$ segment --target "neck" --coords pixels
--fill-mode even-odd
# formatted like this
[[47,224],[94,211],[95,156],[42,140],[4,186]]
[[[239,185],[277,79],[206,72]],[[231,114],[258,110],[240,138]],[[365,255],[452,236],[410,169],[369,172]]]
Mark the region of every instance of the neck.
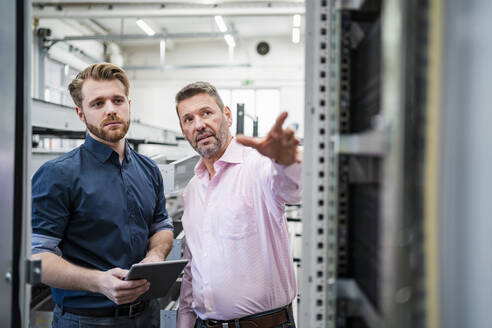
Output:
[[89,131],[90,136],[94,139],[106,145],[116,152],[118,154],[120,163],[122,163],[125,153],[125,138],[123,138],[119,140],[114,142],[110,142],[102,139],[96,136]]
[[220,159],[231,142],[232,140],[232,136],[229,136],[228,140],[227,141],[216,155],[208,158],[203,158],[203,160],[205,167],[206,167],[209,174],[209,179],[211,179],[215,174],[214,163],[219,159]]

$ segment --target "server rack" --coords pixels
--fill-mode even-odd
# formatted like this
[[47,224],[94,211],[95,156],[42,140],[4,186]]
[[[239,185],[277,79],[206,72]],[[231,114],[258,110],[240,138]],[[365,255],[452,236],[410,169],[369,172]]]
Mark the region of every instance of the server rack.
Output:
[[303,247],[299,323],[301,327],[423,327],[426,323],[425,267],[423,225],[423,163],[424,159],[428,34],[428,1],[322,1],[306,1],[306,21],[310,23],[306,28],[306,78],[305,137],[303,213]]

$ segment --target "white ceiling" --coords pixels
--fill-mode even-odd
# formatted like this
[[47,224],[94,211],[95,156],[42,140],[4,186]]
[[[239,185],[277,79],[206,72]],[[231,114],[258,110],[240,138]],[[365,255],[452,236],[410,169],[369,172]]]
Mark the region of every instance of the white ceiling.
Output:
[[[293,13],[300,13],[302,17],[301,22],[304,27],[304,1],[300,0],[282,1],[191,1],[161,1],[145,0],[132,2],[126,1],[109,1],[97,0],[93,1],[71,0],[33,0],[33,17],[38,18],[50,18],[70,20],[75,20],[90,29],[92,35],[146,35],[134,22],[141,17],[158,33],[170,34],[193,33],[215,33],[219,32],[214,19],[214,14],[222,14],[229,31],[237,32],[236,37],[243,39],[277,37],[281,36],[290,37],[292,30]],[[124,46],[157,43],[157,40],[129,40],[117,42]],[[171,41],[176,43],[185,42],[196,39],[178,37]],[[214,38],[221,38],[220,34]]]

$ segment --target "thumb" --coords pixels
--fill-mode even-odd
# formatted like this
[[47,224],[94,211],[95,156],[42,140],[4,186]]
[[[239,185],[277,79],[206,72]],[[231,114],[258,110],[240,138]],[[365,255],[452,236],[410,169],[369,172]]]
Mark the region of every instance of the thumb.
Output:
[[260,144],[261,140],[261,139],[246,136],[242,135],[237,135],[236,137],[236,141],[244,145],[245,146],[256,148]]
[[123,278],[127,276],[128,270],[126,270],[119,268],[114,268],[108,271],[109,272],[110,272],[112,276],[122,279]]

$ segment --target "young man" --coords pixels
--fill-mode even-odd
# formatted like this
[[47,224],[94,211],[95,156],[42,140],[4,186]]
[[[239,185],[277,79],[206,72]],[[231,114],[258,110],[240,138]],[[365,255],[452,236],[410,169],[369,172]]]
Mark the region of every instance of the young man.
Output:
[[107,327],[159,327],[159,308],[156,301],[134,301],[150,288],[147,280],[123,281],[129,267],[134,263],[163,261],[171,249],[173,236],[173,226],[165,208],[162,176],[154,162],[130,148],[125,138],[130,122],[129,80],[122,69],[109,63],[98,63],[90,66],[78,74],[69,86],[70,92],[76,106],[76,113],[88,130],[85,143],[68,153],[46,163],[35,173],[32,182],[32,257],[42,259],[42,282],[52,287],[52,295],[56,304],[52,327],[89,327],[103,325]]
[[294,130],[281,128],[288,113],[282,113],[265,139],[257,139],[241,136],[233,138],[229,130],[232,123],[231,110],[222,103],[215,87],[205,82],[197,82],[184,87],[176,96],[176,107],[183,135],[202,158],[195,168],[195,175],[189,183],[183,195],[184,213],[182,220],[187,242],[184,255],[191,261],[185,269],[181,290],[178,323],[178,328],[205,327],[294,327],[291,304],[296,294],[296,285],[292,260],[289,249],[289,240],[284,204],[300,202],[301,167],[297,147],[299,142],[294,136]]

